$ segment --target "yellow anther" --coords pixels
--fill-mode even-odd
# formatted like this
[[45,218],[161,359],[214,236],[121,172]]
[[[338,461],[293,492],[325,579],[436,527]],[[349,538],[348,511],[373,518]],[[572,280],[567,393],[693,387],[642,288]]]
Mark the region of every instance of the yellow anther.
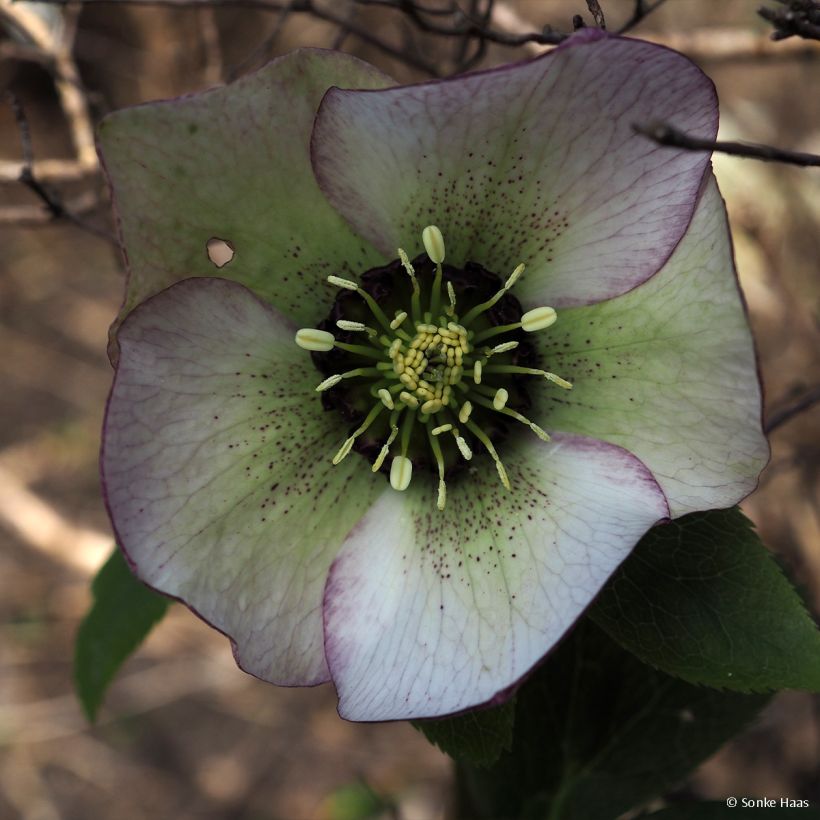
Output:
[[359,291],[359,286],[356,282],[333,275],[328,275],[327,280],[329,283],[342,288],[354,291]]
[[504,288],[505,291],[510,290],[515,284],[523,273],[525,269],[525,265],[521,262],[514,270],[505,283]]
[[445,249],[443,236],[439,228],[433,225],[425,227],[422,233],[422,240],[428,256],[434,263],[441,264],[445,258]]
[[442,409],[442,402],[436,399],[432,399],[427,401],[421,405],[421,412],[428,414],[433,414],[437,412]]
[[378,396],[387,409],[392,410],[394,409],[394,404],[392,396],[388,390],[384,388],[382,388],[377,391]]
[[298,346],[305,350],[319,352],[326,352],[332,350],[335,343],[335,339],[332,334],[326,331],[312,328],[303,328],[298,330],[295,336],[295,341]]
[[557,313],[552,307],[544,306],[528,311],[522,315],[521,322],[522,329],[527,332],[533,332],[547,328],[554,324],[557,319]]
[[388,351],[389,358],[393,359],[397,356],[401,349],[402,345],[401,339],[395,339],[392,343]]
[[412,463],[406,456],[395,456],[392,462],[390,473],[390,481],[391,485],[395,490],[400,491],[406,490],[410,483],[412,476]]
[[474,363],[473,374],[473,379],[475,384],[480,384],[482,376],[482,363],[479,359]]
[[431,432],[433,436],[437,436],[443,433],[451,431],[453,428],[453,424],[447,423],[434,428]]
[[519,346],[519,341],[510,341],[497,345],[489,350],[489,354],[499,354],[511,351]]
[[492,402],[494,409],[499,410],[505,407],[509,397],[509,394],[507,390],[503,388],[499,388],[496,392]]
[[337,384],[343,379],[343,375],[335,374],[337,375],[332,375],[323,381],[315,388],[316,392],[323,392],[331,388]]
[[542,373],[546,379],[551,382],[565,389],[572,389],[573,385],[568,381],[560,377],[553,373],[547,372]]
[[466,424],[472,412],[473,407],[471,402],[469,400],[464,402],[459,411],[458,419],[459,418],[459,423]]
[[407,318],[408,315],[406,311],[397,311],[394,319],[390,323],[390,328],[394,330],[398,329],[401,325]]
[[468,461],[472,459],[472,452],[464,438],[457,434],[455,434],[455,438],[457,446],[462,456]]
[[403,390],[399,395],[399,399],[403,402],[409,407],[414,409],[419,407],[419,402],[417,398],[411,394]]

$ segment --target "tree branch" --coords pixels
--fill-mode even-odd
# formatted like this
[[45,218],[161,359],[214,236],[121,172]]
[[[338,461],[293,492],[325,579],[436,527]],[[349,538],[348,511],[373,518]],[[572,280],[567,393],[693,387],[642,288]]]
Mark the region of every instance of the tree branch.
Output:
[[793,151],[767,145],[728,141],[716,141],[699,138],[689,135],[665,123],[658,122],[646,124],[633,123],[635,132],[644,136],[663,146],[674,147],[694,151],[717,152],[740,157],[785,163],[806,167],[820,167],[820,155]]

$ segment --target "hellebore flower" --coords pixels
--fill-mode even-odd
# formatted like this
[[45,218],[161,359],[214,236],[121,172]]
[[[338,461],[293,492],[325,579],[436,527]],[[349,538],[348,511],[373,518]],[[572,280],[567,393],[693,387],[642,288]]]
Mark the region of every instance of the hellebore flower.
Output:
[[[715,135],[718,111],[711,81],[680,54],[649,44],[586,30],[539,59],[439,82],[392,88],[390,80],[349,55],[301,50],[226,88],[120,112],[103,123],[100,137],[129,264],[127,293],[114,347],[119,359],[105,422],[102,469],[107,504],[120,543],[140,579],[183,602],[231,639],[242,669],[283,686],[334,682],[344,718],[379,720],[443,715],[502,698],[563,636],[649,527],[671,516],[733,504],[750,492],[767,456],[753,348],[735,275],[726,215],[706,156],[657,147],[632,131],[632,123],[660,118],[706,139]],[[230,243],[235,257],[218,270],[204,250],[215,236]]]

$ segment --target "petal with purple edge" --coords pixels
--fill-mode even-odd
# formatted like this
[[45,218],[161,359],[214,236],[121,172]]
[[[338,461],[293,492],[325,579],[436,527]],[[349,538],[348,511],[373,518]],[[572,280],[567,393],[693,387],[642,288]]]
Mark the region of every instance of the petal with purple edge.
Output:
[[318,375],[293,342],[293,326],[240,285],[216,278],[184,280],[140,305],[120,328],[121,355],[106,415],[101,462],[106,503],[119,541],[140,578],[162,592],[180,598],[207,621],[233,638],[239,665],[256,676],[281,684],[308,685],[328,679],[323,649],[321,599],[328,569],[342,541],[384,484],[354,458],[334,467],[329,460],[343,436],[339,419],[323,412],[314,389]]
[[[288,55],[229,86],[178,99],[126,109],[104,119],[99,132],[101,154],[110,180],[129,270],[123,317],[139,302],[176,281],[193,276],[219,276],[243,283],[298,323],[317,322],[316,288],[327,273],[356,273],[374,264],[381,256],[356,236],[325,200],[315,182],[310,165],[309,140],[316,109],[328,86],[370,88],[387,86],[392,82],[374,68],[346,54],[304,49]],[[226,241],[234,250],[233,260],[220,269],[208,258],[207,245],[211,238]]]
[[528,301],[559,306],[592,303],[627,291],[655,273],[668,257],[689,223],[708,158],[705,154],[660,148],[633,131],[633,123],[664,119],[701,137],[713,138],[717,128],[717,105],[712,82],[686,57],[654,44],[584,32],[551,52],[532,61],[434,83],[365,92],[330,89],[318,112],[312,143],[314,168],[322,190],[358,233],[388,255],[399,245],[415,242],[426,224],[435,224],[444,231],[448,261],[457,264],[471,259],[505,276],[523,261],[530,271],[519,292]]
[[761,395],[753,343],[736,277],[725,208],[711,173],[688,231],[664,268],[653,278],[631,292],[604,303],[560,312],[557,324],[536,338],[543,366],[574,382],[572,391],[532,390],[537,403],[536,419],[545,429],[570,431],[611,441],[635,453],[652,471],[667,496],[674,517],[697,510],[732,506],[753,490],[770,451],[761,426]]
[[403,494],[386,490],[349,535],[330,571],[324,601],[326,657],[340,700],[340,715],[357,721],[432,717],[460,711],[501,697],[549,651],[575,621],[648,528],[669,514],[664,496],[646,468],[625,450],[592,440],[567,435],[549,444],[529,440],[509,441],[504,453],[513,492],[504,491],[490,461],[480,470],[452,484],[444,512],[436,510],[434,489],[420,478]]

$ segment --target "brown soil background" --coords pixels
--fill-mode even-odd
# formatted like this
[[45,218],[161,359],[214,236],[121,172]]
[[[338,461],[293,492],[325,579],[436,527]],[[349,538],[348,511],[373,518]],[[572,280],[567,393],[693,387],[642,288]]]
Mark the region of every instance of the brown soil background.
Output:
[[[451,783],[450,762],[407,724],[355,725],[337,718],[332,688],[277,690],[236,669],[227,641],[178,606],[125,667],[112,688],[97,726],[89,729],[72,694],[73,635],[89,601],[89,579],[112,546],[97,477],[98,436],[111,370],[105,355],[106,333],[122,295],[123,271],[119,253],[108,243],[61,219],[37,226],[0,223],[0,757],[0,817],[34,820],[131,820],[177,818],[300,820],[334,818],[335,790],[361,779],[396,802],[401,820],[443,819]],[[729,206],[741,278],[759,350],[769,415],[820,383],[820,171],[717,157],[716,172]],[[207,10],[104,5],[86,7],[80,16],[74,52],[96,116],[117,107],[205,88],[246,60],[278,24],[278,15],[238,8]],[[720,93],[723,138],[741,138],[820,153],[820,50],[720,55],[736,42],[763,43],[767,31],[750,1],[672,0],[634,32],[685,47],[713,77]],[[717,800],[729,796],[805,797],[820,807],[820,698],[784,692],[776,697],[757,723],[699,768],[683,788],[692,797]],[[816,616],[820,609],[820,516],[817,503],[820,416],[816,407],[774,431],[772,460],[757,490],[742,506],[789,571]],[[29,117],[35,158],[71,156],[68,134],[47,69],[0,48],[0,86],[15,90]],[[457,44],[414,34],[388,9],[361,9],[355,21],[395,43],[412,36],[420,55],[440,64]],[[338,46],[334,27],[294,14],[285,21],[269,57],[300,45]],[[547,22],[566,30],[572,13],[586,11],[581,0],[507,3],[536,29]],[[421,76],[350,36],[341,45],[404,81]],[[61,187],[65,195],[96,191],[101,203],[82,218],[112,231],[99,176],[81,183]],[[0,159],[20,159],[20,140],[10,108],[0,104]],[[0,208],[38,204],[35,196],[17,183],[0,183]],[[612,28],[627,17],[632,4],[624,0],[602,0]],[[526,51],[491,47],[481,66],[522,58]]]

